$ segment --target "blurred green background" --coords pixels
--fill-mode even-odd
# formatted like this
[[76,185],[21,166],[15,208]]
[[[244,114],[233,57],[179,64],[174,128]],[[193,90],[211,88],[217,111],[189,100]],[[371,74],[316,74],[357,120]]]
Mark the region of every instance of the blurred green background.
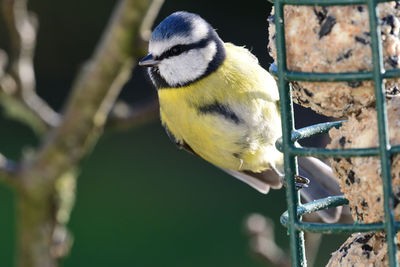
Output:
[[[249,247],[249,240],[244,230],[243,221],[248,214],[257,212],[274,219],[277,244],[287,250],[289,245],[286,230],[279,223],[279,216],[285,209],[284,190],[271,192],[267,195],[262,195],[234,178],[230,177],[204,161],[179,150],[171,143],[157,120],[138,128],[122,132],[106,132],[90,155],[85,159],[78,182],[77,202],[69,226],[76,240],[70,255],[64,262],[64,266],[265,266],[265,262],[251,253]],[[65,1],[36,0],[30,2],[30,9],[38,14],[40,21],[37,49],[35,60],[38,93],[59,111],[68,94],[70,85],[80,66],[90,55],[112,11],[115,1],[97,0],[75,0]],[[222,39],[249,48],[259,59],[262,65],[267,68],[272,60],[267,54],[267,18],[272,5],[266,0],[240,1],[204,0],[200,1],[166,0],[157,20],[156,24],[172,12],[182,10],[198,13],[216,28]],[[29,128],[0,116],[0,151],[16,161],[22,154],[37,146],[39,142]],[[0,186],[0,266],[12,266],[14,241],[14,217],[12,192]],[[155,92],[141,69],[136,69],[122,93],[121,98],[133,104],[142,102],[155,97]],[[344,238],[333,236],[324,238],[324,248],[319,254],[316,266],[322,266]],[[325,120],[310,111],[296,107],[296,122],[299,127]],[[1,21],[0,28],[0,47],[9,51],[7,36]],[[327,142],[320,138],[317,142]]]

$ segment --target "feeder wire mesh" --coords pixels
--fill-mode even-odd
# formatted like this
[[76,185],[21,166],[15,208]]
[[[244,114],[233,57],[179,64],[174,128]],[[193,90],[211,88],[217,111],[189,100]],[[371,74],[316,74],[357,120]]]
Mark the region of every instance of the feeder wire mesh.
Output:
[[[400,69],[385,71],[383,65],[381,40],[377,12],[377,4],[383,2],[390,2],[386,0],[274,0],[275,14],[277,62],[277,69],[270,68],[277,75],[280,98],[280,108],[282,120],[282,138],[278,140],[276,146],[284,155],[285,178],[287,185],[286,194],[288,209],[281,217],[282,224],[288,227],[290,238],[291,259],[293,266],[307,266],[304,247],[304,231],[323,233],[327,234],[338,233],[347,233],[373,231],[384,231],[388,234],[386,240],[388,245],[389,263],[391,267],[398,266],[396,239],[396,232],[399,228],[399,224],[395,222],[393,211],[393,198],[391,180],[391,167],[390,156],[400,152],[400,146],[390,146],[388,135],[388,128],[385,97],[385,89],[382,79],[400,77]],[[286,58],[284,24],[284,5],[316,5],[321,6],[344,5],[367,5],[371,37],[371,47],[373,67],[372,71],[340,73],[311,73],[288,71],[286,64]],[[298,148],[294,144],[297,140],[318,134],[325,133],[333,127],[338,127],[342,124],[338,122],[319,124],[298,130],[294,129],[294,116],[291,89],[289,85],[289,81],[311,81],[328,82],[351,81],[361,81],[370,80],[374,82],[379,138],[379,146],[374,148],[340,149],[306,148]],[[379,156],[381,164],[381,172],[383,183],[384,207],[384,223],[354,224],[339,224],[307,223],[301,221],[301,215],[323,209],[347,204],[349,202],[342,196],[336,196],[311,202],[304,205],[300,203],[299,194],[296,190],[293,177],[298,173],[296,156],[343,157],[356,157]]]

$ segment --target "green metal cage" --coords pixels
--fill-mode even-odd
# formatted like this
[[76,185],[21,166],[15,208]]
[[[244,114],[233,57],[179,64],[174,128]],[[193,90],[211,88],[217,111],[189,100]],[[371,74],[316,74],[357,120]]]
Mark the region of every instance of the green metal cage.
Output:
[[[394,220],[392,187],[391,180],[391,155],[400,153],[400,146],[391,146],[388,137],[388,129],[384,86],[383,79],[400,77],[400,69],[385,71],[383,65],[380,31],[377,13],[377,4],[381,2],[390,2],[386,0],[274,0],[276,33],[277,67],[274,72],[277,76],[280,96],[280,108],[282,119],[282,138],[276,142],[277,147],[284,155],[285,177],[287,184],[286,194],[288,209],[281,217],[282,224],[289,228],[291,256],[293,266],[306,266],[304,243],[304,231],[316,232],[325,234],[376,231],[385,231],[387,235],[387,241],[389,257],[389,263],[391,267],[398,266],[396,239],[396,232],[399,228],[400,224]],[[371,38],[371,48],[373,63],[372,71],[341,73],[311,73],[288,71],[286,64],[286,58],[283,9],[285,5],[314,5],[321,6],[344,5],[367,5],[368,9]],[[356,149],[298,148],[294,144],[297,140],[326,132],[333,127],[339,127],[342,122],[334,122],[324,123],[297,130],[294,127],[294,119],[291,89],[289,85],[289,81],[322,81],[326,82],[353,81],[360,81],[363,80],[370,80],[374,82],[379,136],[379,147]],[[338,224],[308,223],[301,220],[303,214],[332,207],[348,204],[347,200],[342,196],[336,196],[322,199],[302,205],[299,200],[299,194],[296,190],[293,177],[297,174],[297,156],[339,157],[356,157],[379,156],[381,160],[381,165],[384,195],[384,222],[380,223],[364,224],[359,223],[351,224]]]

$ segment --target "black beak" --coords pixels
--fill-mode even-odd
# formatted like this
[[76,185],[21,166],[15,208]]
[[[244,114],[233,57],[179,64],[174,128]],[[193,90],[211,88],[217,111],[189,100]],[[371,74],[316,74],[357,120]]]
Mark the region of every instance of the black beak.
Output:
[[144,57],[144,58],[140,60],[138,64],[140,65],[138,66],[151,67],[157,65],[160,61],[153,58],[152,54],[148,54],[148,55]]

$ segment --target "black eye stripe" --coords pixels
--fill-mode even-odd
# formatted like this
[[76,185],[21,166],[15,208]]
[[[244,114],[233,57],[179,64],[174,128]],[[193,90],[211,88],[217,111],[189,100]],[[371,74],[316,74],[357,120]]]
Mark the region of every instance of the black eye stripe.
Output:
[[156,60],[160,60],[174,56],[176,56],[192,49],[203,48],[207,46],[211,41],[210,39],[203,39],[195,43],[190,44],[186,44],[178,45],[174,46],[161,54],[161,55],[156,57]]

